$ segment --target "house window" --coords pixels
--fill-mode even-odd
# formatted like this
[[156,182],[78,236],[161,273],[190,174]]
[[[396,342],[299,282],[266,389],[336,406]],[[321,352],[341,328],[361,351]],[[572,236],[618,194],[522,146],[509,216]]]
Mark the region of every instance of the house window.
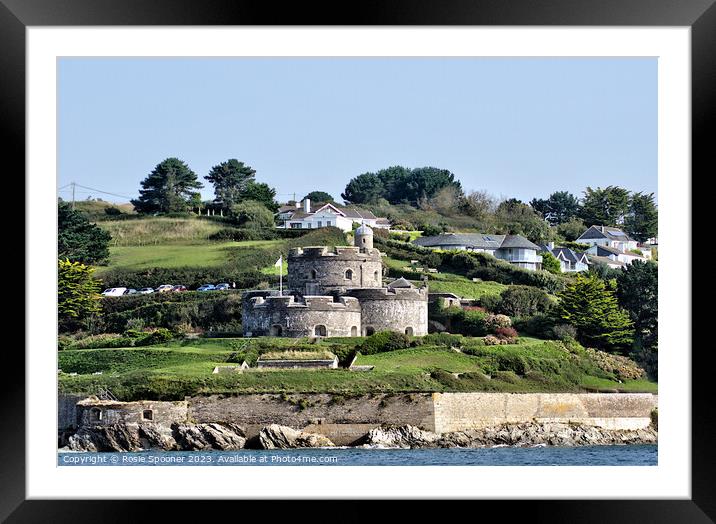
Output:
[[320,336],[324,337],[327,336],[327,330],[325,325],[316,325],[314,331],[315,336]]
[[350,280],[354,279],[353,278],[353,272],[351,269],[347,269],[345,272],[345,279]]
[[291,223],[290,226],[290,228],[295,229],[300,229],[301,227],[301,223]]
[[317,227],[319,228],[322,227],[322,221],[318,221],[317,223]]
[[329,228],[332,224],[332,223],[329,219],[326,223]]
[[153,410],[149,409],[145,410],[143,410],[142,416],[143,420],[153,420]]

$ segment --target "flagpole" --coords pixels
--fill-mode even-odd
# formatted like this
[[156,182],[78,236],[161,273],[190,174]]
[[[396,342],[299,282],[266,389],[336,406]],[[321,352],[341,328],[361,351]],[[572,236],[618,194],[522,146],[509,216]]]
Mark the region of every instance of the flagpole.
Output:
[[279,295],[282,296],[282,265],[283,267],[282,260],[282,255],[279,260],[280,262],[279,271],[280,269],[280,290]]

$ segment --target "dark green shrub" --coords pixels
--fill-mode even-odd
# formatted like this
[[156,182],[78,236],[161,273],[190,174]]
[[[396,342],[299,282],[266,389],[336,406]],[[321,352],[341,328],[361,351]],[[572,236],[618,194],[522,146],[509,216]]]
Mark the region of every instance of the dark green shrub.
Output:
[[554,326],[554,320],[549,314],[540,313],[533,316],[525,318],[512,318],[513,327],[523,334],[540,338],[552,338],[553,334],[552,330]]
[[463,345],[464,339],[462,335],[443,333],[433,333],[422,337],[422,341],[423,345],[430,345],[452,347],[460,347]]
[[362,344],[358,348],[362,354],[367,355],[391,351],[410,347],[411,340],[409,336],[404,334],[390,331],[380,331],[366,338]]
[[500,294],[499,304],[497,304],[497,312],[513,317],[525,317],[534,315],[534,314],[547,311],[550,307],[551,303],[549,298],[544,291],[535,287],[519,285],[509,287]]
[[503,353],[496,355],[495,361],[498,371],[510,371],[523,376],[529,368],[527,362],[523,356],[511,353]]

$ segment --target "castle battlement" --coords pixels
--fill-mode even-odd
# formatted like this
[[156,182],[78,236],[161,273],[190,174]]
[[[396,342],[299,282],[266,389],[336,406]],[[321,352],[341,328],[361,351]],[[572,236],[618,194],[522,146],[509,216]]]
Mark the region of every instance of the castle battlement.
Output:
[[385,300],[398,300],[421,301],[427,302],[428,298],[428,287],[418,288],[363,288],[347,289],[345,295],[356,298],[360,301]]
[[360,312],[360,304],[357,298],[344,296],[306,296],[299,298],[292,295],[285,296],[268,296],[264,297],[260,296],[250,298],[250,308],[255,310],[264,309],[276,310],[297,309],[303,309],[317,311],[337,311],[342,310]]
[[362,250],[358,247],[352,246],[337,246],[330,248],[327,246],[308,246],[304,247],[293,248],[289,250],[289,260],[304,259],[312,259],[327,258],[335,260],[379,260],[381,255],[380,251],[372,248],[366,250]]

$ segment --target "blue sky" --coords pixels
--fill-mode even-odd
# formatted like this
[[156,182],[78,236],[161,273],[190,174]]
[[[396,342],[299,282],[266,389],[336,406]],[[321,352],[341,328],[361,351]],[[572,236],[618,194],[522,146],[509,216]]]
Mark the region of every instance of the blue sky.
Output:
[[[58,65],[58,188],[73,182],[119,195],[137,197],[140,182],[165,157],[176,156],[187,162],[205,184],[202,195],[210,199],[214,190],[203,178],[213,165],[234,157],[256,168],[258,180],[277,188],[279,201],[320,189],[338,198],[351,177],[397,164],[409,167],[433,166],[451,170],[468,190],[485,190],[498,197],[515,197],[526,201],[564,189],[580,196],[585,187],[620,185],[634,191],[657,192],[657,62],[655,58],[213,58],[184,59],[150,58],[63,58]],[[77,198],[100,197],[114,201],[128,200],[78,189]],[[68,199],[67,189],[59,194]]]

